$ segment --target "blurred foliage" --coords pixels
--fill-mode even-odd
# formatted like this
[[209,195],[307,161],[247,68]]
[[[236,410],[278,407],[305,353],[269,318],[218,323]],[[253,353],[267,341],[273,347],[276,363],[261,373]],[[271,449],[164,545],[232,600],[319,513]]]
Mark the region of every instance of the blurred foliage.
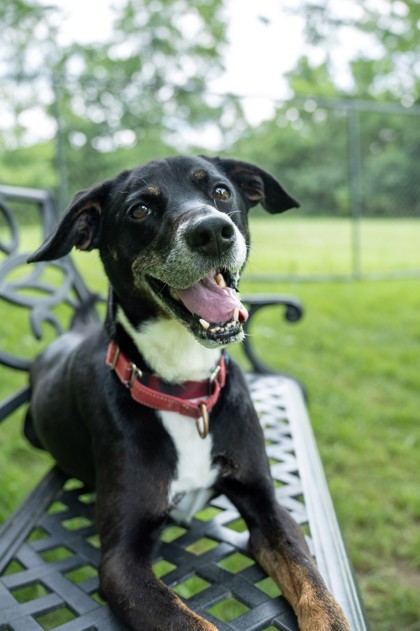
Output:
[[[6,183],[57,189],[62,206],[75,191],[153,157],[195,151],[207,153],[206,138],[219,138],[225,152],[259,164],[280,178],[303,202],[303,213],[347,216],[351,215],[350,162],[355,159],[361,166],[360,199],[363,212],[370,216],[419,216],[420,193],[417,172],[420,150],[419,106],[415,107],[419,82],[416,29],[420,14],[420,5],[412,0],[370,0],[358,6],[348,0],[321,3],[317,0],[285,1],[284,9],[300,15],[305,27],[304,53],[288,76],[291,98],[285,103],[279,103],[272,118],[255,128],[246,123],[239,97],[211,94],[210,82],[223,71],[223,57],[227,39],[226,0],[125,0],[114,7],[113,29],[100,37],[92,24],[92,41],[84,44],[62,39],[66,21],[58,7],[40,5],[38,0],[12,0],[0,6],[3,46],[0,58],[0,93],[6,114],[0,122],[0,180]],[[51,141],[34,142],[28,134],[28,112],[35,110],[51,124]],[[349,117],[355,110],[360,134],[360,155],[350,155]],[[359,42],[345,68],[338,73],[337,59],[351,36]]]
[[[411,116],[382,109],[379,103],[377,110],[364,110],[363,103],[339,100],[334,101],[310,98],[288,102],[278,109],[274,118],[265,122],[256,129],[251,129],[235,144],[234,153],[264,166],[275,175],[298,197],[302,204],[301,212],[310,215],[351,216],[350,181],[350,160],[355,159],[360,162],[361,188],[360,193],[361,209],[364,216],[399,217],[420,217],[420,182],[418,176],[418,165],[420,158],[420,134],[419,115]],[[349,146],[350,116],[357,116],[360,133],[360,156],[351,156]]]
[[[296,66],[288,76],[293,98],[278,108],[274,117],[256,129],[250,129],[235,146],[235,151],[265,166],[284,181],[303,203],[302,213],[315,214],[351,215],[350,174],[350,160],[358,161],[360,170],[360,201],[363,214],[369,216],[420,216],[420,185],[417,173],[420,156],[420,111],[418,93],[420,82],[418,25],[420,18],[420,5],[416,0],[384,1],[369,0],[356,6],[352,0],[321,2],[317,0],[290,0],[283,6],[304,20],[308,54],[301,56]],[[346,82],[343,88],[343,65],[339,74],[336,57],[341,57],[350,37],[359,42],[358,50],[348,64]],[[354,114],[359,131],[360,155],[350,155],[350,118]],[[415,116],[410,111],[410,107],[417,112]]]
[[[175,152],[173,136],[216,121],[229,138],[230,121],[240,116],[240,108],[235,98],[229,96],[210,99],[204,90],[208,82],[222,70],[221,54],[225,40],[226,21],[222,17],[223,0],[178,0],[174,3],[169,0],[127,0],[114,8],[114,22],[111,36],[88,44],[70,43],[66,46],[60,45],[58,34],[63,26],[63,17],[57,8],[39,6],[29,0],[14,0],[0,8],[0,23],[2,27],[4,50],[0,66],[8,69],[1,90],[2,99],[8,110],[8,124],[3,123],[1,167],[2,179],[10,183],[41,184],[37,174],[25,168],[29,161],[25,112],[36,105],[54,125],[58,123],[56,150],[41,149],[39,159],[46,172],[41,185],[49,185],[56,168],[54,154],[66,167],[66,188],[73,190],[114,173],[128,158],[137,163],[152,156]],[[15,156],[22,165],[22,172],[9,173],[9,156]]]
[[306,43],[314,49],[323,51],[326,66],[332,70],[336,70],[336,53],[351,39],[358,42],[358,51],[350,62],[352,77],[352,84],[348,91],[349,95],[357,95],[365,97],[382,98],[386,95],[393,100],[403,98],[407,104],[415,102],[418,98],[419,74],[418,62],[420,49],[420,40],[418,36],[418,28],[420,17],[420,3],[416,0],[366,0],[362,3],[355,4],[353,0],[331,0],[327,2],[319,0],[286,0],[283,8],[304,18]]

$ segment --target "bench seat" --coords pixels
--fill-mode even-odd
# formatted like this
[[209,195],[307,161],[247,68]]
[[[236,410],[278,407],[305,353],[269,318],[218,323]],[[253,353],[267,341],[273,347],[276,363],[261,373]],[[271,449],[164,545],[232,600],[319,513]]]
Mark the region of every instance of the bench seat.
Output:
[[[55,628],[65,631],[87,630],[114,631],[124,628],[98,596],[98,580],[96,569],[100,558],[94,523],[94,494],[87,492],[76,480],[69,480],[54,468],[4,526],[0,534],[0,629],[27,631]],[[261,569],[254,563],[247,550],[248,535],[236,509],[224,496],[219,496],[194,518],[190,526],[169,523],[162,533],[162,542],[155,560],[155,569],[162,580],[177,591],[193,609],[214,622],[221,631],[298,631],[296,619],[290,607]],[[343,606],[353,631],[362,631],[367,628],[355,583],[339,529],[310,424],[301,388],[293,379],[283,376],[248,374],[249,386],[265,432],[272,473],[278,498],[303,528],[320,570],[331,591]]]

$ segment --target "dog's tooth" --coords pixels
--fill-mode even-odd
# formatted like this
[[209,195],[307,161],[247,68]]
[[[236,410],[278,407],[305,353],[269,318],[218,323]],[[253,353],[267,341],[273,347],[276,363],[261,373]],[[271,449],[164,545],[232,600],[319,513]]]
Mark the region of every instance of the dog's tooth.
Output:
[[208,330],[210,326],[210,323],[203,319],[199,319],[199,321],[203,329]]
[[222,274],[220,273],[219,273],[215,276],[215,280],[217,284],[220,288],[226,288],[227,286],[226,282]]
[[239,309],[240,308],[236,307],[233,312],[233,317],[232,315],[233,320],[238,321],[239,319]]
[[169,292],[172,298],[180,302],[180,299],[176,291],[172,288],[170,288]]
[[231,321],[226,324],[226,328],[231,329],[235,327],[236,327],[237,323],[238,322],[231,320],[233,321]]
[[210,330],[211,333],[217,333],[222,330],[221,327],[217,326],[216,326],[211,329]]

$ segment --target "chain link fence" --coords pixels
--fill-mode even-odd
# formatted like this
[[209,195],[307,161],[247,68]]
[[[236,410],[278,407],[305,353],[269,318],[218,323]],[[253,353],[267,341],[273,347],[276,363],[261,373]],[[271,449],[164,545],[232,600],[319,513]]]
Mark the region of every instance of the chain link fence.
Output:
[[[417,172],[420,159],[420,106],[366,101],[328,99],[309,96],[273,104],[273,119],[253,128],[243,121],[221,151],[257,163],[278,177],[302,203],[302,208],[294,217],[286,215],[284,237],[280,236],[278,257],[272,254],[266,268],[251,269],[249,277],[313,279],[420,276],[420,179]],[[2,184],[35,185],[28,173],[42,173],[42,160],[54,161],[56,179],[54,187],[62,209],[68,201],[69,194],[134,164],[169,153],[192,151],[215,153],[196,140],[212,137],[226,138],[226,128],[235,111],[233,105],[229,114],[222,108],[227,96],[204,94],[207,110],[224,111],[223,122],[214,116],[191,141],[189,147],[182,139],[184,133],[188,136],[187,127],[179,127],[173,137],[150,135],[157,123],[142,119],[141,128],[128,130],[114,118],[111,126],[105,123],[110,96],[105,92],[95,105],[85,109],[79,104],[79,109],[97,120],[98,135],[88,136],[95,123],[73,114],[68,102],[59,101],[64,90],[56,76],[52,82],[49,116],[55,123],[55,138],[50,139],[48,152],[44,143],[34,149],[33,162],[25,165],[17,159],[13,171],[2,168],[3,163],[20,152],[5,151],[6,158],[0,160],[0,179]],[[268,217],[267,224],[259,227],[262,246],[272,231]],[[51,189],[51,181],[36,175],[36,185]],[[241,105],[251,97],[232,95],[231,104]],[[6,148],[4,127],[0,131],[0,143]],[[189,107],[188,95],[185,95],[185,110]]]
[[303,204],[297,213],[286,214],[279,229],[271,224],[256,237],[264,244],[273,231],[277,236],[277,252],[263,269],[253,269],[252,276],[267,279],[314,279],[404,277],[420,276],[420,179],[418,175],[420,156],[420,107],[370,101],[326,99],[307,97],[279,103],[273,120],[254,130],[248,141],[237,143],[241,157],[248,155],[276,175]]
[[387,104],[372,104],[357,102],[345,105],[347,125],[349,178],[349,206],[352,223],[352,275],[356,277],[407,276],[420,274],[420,179],[418,175],[418,166],[420,159],[420,107],[410,111]]

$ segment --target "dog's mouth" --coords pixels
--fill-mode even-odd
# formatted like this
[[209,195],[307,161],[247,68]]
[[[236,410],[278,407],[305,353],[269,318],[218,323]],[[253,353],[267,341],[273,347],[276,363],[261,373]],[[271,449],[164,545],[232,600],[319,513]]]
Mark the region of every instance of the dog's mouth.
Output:
[[166,307],[189,328],[198,340],[207,346],[216,346],[230,343],[243,338],[242,324],[248,319],[248,311],[241,302],[237,290],[237,279],[231,272],[225,269],[211,271],[208,275],[188,288],[183,289],[170,287],[156,278],[148,277],[149,284],[160,302],[164,302]]

